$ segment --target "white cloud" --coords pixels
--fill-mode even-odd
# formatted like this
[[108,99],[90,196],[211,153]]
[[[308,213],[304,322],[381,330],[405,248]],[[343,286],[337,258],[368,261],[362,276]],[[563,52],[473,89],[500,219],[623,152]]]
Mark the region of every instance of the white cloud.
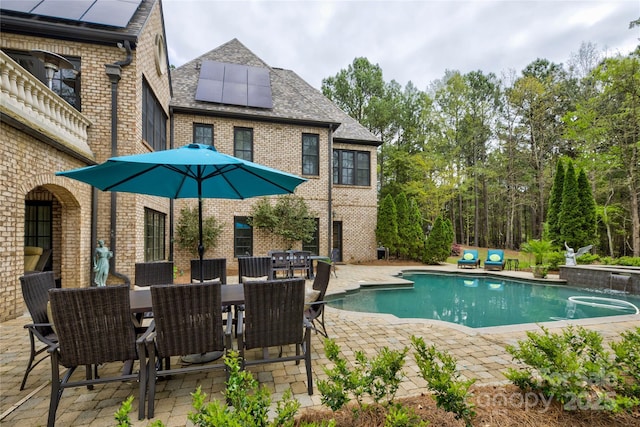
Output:
[[475,70],[499,74],[510,69],[519,71],[537,58],[545,58],[554,62],[566,62],[573,52],[577,52],[582,42],[592,42],[612,53],[628,54],[638,43],[640,29],[629,30],[629,22],[640,17],[640,3],[636,0],[487,0],[339,1],[275,1],[163,0],[170,63],[178,66],[234,38],[238,39],[271,66],[291,69],[315,87],[319,88],[322,80],[347,67],[357,57],[365,57],[381,66],[386,81],[395,80],[404,86],[410,79],[419,88],[424,89],[434,80],[442,78],[446,69],[457,69],[464,73]]

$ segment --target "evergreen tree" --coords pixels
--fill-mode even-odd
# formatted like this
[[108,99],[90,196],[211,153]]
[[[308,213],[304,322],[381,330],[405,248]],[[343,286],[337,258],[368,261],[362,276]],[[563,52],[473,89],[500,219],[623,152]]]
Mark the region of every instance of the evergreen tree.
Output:
[[561,159],[558,159],[556,170],[552,187],[547,215],[548,233],[547,239],[553,241],[556,246],[561,246],[564,244],[560,239],[560,230],[558,221],[558,217],[561,210],[564,181],[565,172],[564,169],[564,165]]
[[397,222],[398,236],[397,249],[399,257],[406,258],[410,255],[410,244],[411,234],[410,230],[411,226],[409,222],[409,204],[405,193],[401,192],[396,196],[395,201],[397,216]]
[[560,238],[562,243],[567,242],[568,246],[573,247],[580,247],[581,241],[581,224],[583,212],[581,212],[581,206],[578,193],[577,179],[572,161],[569,161],[565,172],[561,209],[558,218],[560,233]]
[[409,204],[409,241],[408,239],[410,252],[409,253],[410,258],[414,260],[421,260],[424,254],[425,246],[425,237],[422,225],[422,216],[418,205],[412,197]]
[[577,186],[578,195],[580,206],[580,212],[582,212],[580,233],[578,243],[579,246],[585,246],[595,242],[596,232],[596,222],[597,218],[596,209],[596,205],[587,176],[583,169],[581,169],[578,175]]
[[453,233],[451,224],[449,220],[443,220],[439,215],[435,221],[426,242],[425,255],[423,261],[427,264],[437,264],[446,260],[450,253],[453,240]]
[[396,243],[398,239],[397,213],[395,203],[392,196],[389,193],[381,202],[378,208],[376,232],[376,238],[379,244],[388,248],[390,252],[396,252]]

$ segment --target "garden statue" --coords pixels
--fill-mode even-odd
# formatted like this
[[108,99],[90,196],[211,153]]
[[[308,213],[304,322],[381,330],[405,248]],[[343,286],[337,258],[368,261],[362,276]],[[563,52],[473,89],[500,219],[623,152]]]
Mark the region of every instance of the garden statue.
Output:
[[94,281],[97,286],[102,287],[106,286],[106,283],[109,272],[109,259],[113,257],[113,252],[104,246],[104,240],[98,240],[98,245],[96,248],[94,262],[94,268],[95,276]]
[[577,265],[576,258],[588,252],[594,245],[587,245],[589,246],[579,248],[576,253],[573,248],[569,247],[565,240],[565,246],[567,250],[565,254],[565,265],[572,266]]

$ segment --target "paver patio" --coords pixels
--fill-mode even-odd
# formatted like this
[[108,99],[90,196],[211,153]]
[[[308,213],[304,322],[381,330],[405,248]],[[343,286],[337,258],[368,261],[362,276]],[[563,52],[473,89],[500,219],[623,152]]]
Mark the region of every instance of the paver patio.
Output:
[[[337,342],[346,358],[352,361],[355,350],[363,350],[369,356],[374,356],[384,345],[394,350],[410,345],[412,335],[422,336],[427,343],[434,343],[441,350],[446,350],[457,358],[460,371],[467,378],[477,378],[478,384],[493,384],[506,382],[502,372],[512,364],[510,356],[503,347],[525,337],[525,330],[536,329],[536,325],[521,325],[475,330],[442,322],[414,319],[399,319],[394,316],[340,311],[329,307],[326,311],[325,320],[330,337]],[[18,391],[28,358],[28,334],[22,326],[32,320],[26,315],[0,324],[0,424],[10,426],[31,426],[46,425],[50,388],[50,361],[43,362],[31,372],[25,390]],[[113,383],[97,386],[91,391],[84,388],[67,389],[63,394],[57,414],[57,424],[61,426],[115,426],[113,415],[124,399],[137,393],[137,383]],[[168,426],[185,425],[186,416],[191,410],[191,393],[199,386],[212,398],[221,399],[225,378],[224,373],[219,371],[206,374],[178,375],[167,381],[160,381],[157,386],[155,419],[160,419]],[[259,381],[271,390],[273,401],[277,403],[286,389],[291,388],[302,409],[321,406],[319,393],[316,386],[314,396],[309,396],[306,392],[304,363],[287,362],[264,365],[250,368]],[[396,276],[405,266],[387,266],[341,265],[329,285],[329,294],[356,287],[363,283],[394,283],[404,281]],[[572,322],[600,332],[606,341],[616,339],[622,331],[640,326],[640,315],[609,318],[603,320],[587,319]],[[398,397],[416,395],[427,390],[411,354],[406,359],[405,371],[406,377],[398,393]],[[315,334],[312,338],[314,382],[326,378],[322,368],[329,362],[324,355],[321,336]],[[405,269],[456,270],[455,266],[433,267],[411,267]],[[501,274],[531,277],[531,272],[505,272]],[[132,419],[136,419],[138,403],[136,398],[131,415]],[[554,330],[567,323],[553,322],[547,325]],[[135,421],[133,426],[146,426],[150,420]],[[102,370],[121,369],[117,365],[101,367]],[[465,273],[477,274],[482,270],[466,270]]]

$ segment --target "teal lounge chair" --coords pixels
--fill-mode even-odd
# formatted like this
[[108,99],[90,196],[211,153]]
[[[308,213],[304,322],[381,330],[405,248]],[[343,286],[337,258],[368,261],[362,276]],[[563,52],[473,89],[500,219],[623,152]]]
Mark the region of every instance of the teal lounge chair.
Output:
[[498,270],[500,271],[504,269],[505,263],[504,250],[496,249],[489,249],[484,265],[484,270]]
[[466,249],[463,251],[462,258],[458,262],[458,268],[464,268],[468,267],[472,268],[476,268],[480,267],[480,260],[478,256],[478,251],[475,249]]

